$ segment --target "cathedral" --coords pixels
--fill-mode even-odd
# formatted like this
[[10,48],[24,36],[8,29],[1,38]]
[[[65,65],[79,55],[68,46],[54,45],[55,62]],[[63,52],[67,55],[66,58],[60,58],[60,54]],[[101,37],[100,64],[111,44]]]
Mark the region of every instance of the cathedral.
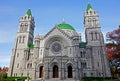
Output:
[[12,76],[19,77],[24,76],[29,77],[33,80],[37,80],[44,79],[45,81],[49,80],[53,81],[53,79],[56,79],[57,81],[62,80],[78,80],[83,78],[84,77],[110,77],[111,75],[110,69],[106,53],[106,50],[104,40],[99,21],[99,16],[97,12],[92,8],[90,4],[88,4],[86,9],[84,13],[84,18],[85,38],[85,42],[83,42],[81,38],[81,34],[76,32],[76,30],[70,24],[63,22],[54,26],[47,34],[34,36],[34,34],[35,22],[30,9],[29,8],[25,15],[20,18],[19,23],[18,31],[16,37],[14,45],[12,52],[9,69],[8,76]]

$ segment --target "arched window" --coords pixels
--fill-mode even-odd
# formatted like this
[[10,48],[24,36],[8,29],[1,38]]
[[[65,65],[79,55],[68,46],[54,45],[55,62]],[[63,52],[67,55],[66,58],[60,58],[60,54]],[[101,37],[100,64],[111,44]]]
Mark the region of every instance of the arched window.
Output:
[[92,26],[91,19],[90,17],[88,20],[88,25],[91,26]]
[[83,73],[83,76],[86,77],[86,73]]
[[22,27],[25,25],[22,23],[19,25]]
[[27,65],[27,69],[31,69],[32,67],[32,63],[28,63]]
[[93,19],[93,27],[95,27],[95,19]]
[[25,15],[24,19],[26,20],[27,17]]
[[17,72],[16,75],[17,77]]
[[81,62],[81,68],[87,68],[87,63],[85,62]]
[[21,35],[19,38],[19,43],[21,43]]
[[42,48],[41,50],[41,56],[42,54]]
[[81,51],[80,54],[81,58],[85,58],[86,57],[85,53],[87,53],[85,51]]
[[90,11],[90,15],[92,15],[92,11]]
[[24,24],[22,22],[20,25],[20,32],[23,32],[24,28]]
[[91,73],[91,76],[93,76],[93,73]]
[[21,76],[23,76],[23,73],[21,73]]
[[29,26],[27,25],[29,24],[25,23],[25,27]]
[[96,25],[96,19],[94,17],[93,22],[93,27],[97,26]]
[[83,52],[83,58],[87,57],[86,56],[86,52],[84,50]]
[[94,35],[92,31],[91,33],[91,40],[93,41],[94,40],[94,36],[92,35]]
[[25,40],[25,36],[23,36],[22,42],[23,44]]
[[70,49],[70,55],[71,53],[71,47]]
[[99,33],[95,32],[95,37],[97,41],[98,39],[98,34]]
[[32,68],[32,63],[30,63],[30,68]]
[[80,55],[82,59],[83,57],[83,52],[81,50]]
[[27,68],[29,68],[29,62],[27,65]]
[[99,68],[99,62],[97,63],[98,65]]
[[17,53],[17,57],[19,57],[19,53]]
[[17,65],[17,68],[19,68],[19,62]]
[[38,41],[37,39],[37,45],[41,44],[40,43],[39,39]]
[[15,78],[15,74],[14,72],[14,76]]

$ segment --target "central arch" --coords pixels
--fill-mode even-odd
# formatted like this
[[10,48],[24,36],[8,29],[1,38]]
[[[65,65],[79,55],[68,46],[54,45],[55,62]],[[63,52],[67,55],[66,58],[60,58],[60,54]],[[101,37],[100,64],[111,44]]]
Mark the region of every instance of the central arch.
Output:
[[72,66],[68,66],[68,78],[73,78],[72,70]]
[[59,77],[58,66],[56,65],[54,65],[53,70],[53,78],[58,78]]

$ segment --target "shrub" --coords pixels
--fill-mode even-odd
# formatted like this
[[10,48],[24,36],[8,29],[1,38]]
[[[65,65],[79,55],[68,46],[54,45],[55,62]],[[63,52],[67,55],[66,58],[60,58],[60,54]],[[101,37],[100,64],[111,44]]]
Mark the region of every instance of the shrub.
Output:
[[3,81],[15,81],[16,78],[17,80],[18,81],[26,81],[24,80],[28,77],[8,77],[3,79],[5,80]]
[[84,77],[84,79],[83,77],[84,81],[104,81],[103,78],[104,77]]

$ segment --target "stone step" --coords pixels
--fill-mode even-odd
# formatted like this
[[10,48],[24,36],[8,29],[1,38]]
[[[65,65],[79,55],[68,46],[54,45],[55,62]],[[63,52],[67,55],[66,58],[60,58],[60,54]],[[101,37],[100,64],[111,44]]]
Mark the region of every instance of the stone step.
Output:
[[[45,81],[79,81],[77,80],[42,80]],[[31,80],[34,81],[43,81],[41,80]]]
[[35,80],[31,80],[34,81],[78,81],[80,80],[69,79],[61,80],[58,78],[51,78],[53,79],[41,80],[43,79]]

